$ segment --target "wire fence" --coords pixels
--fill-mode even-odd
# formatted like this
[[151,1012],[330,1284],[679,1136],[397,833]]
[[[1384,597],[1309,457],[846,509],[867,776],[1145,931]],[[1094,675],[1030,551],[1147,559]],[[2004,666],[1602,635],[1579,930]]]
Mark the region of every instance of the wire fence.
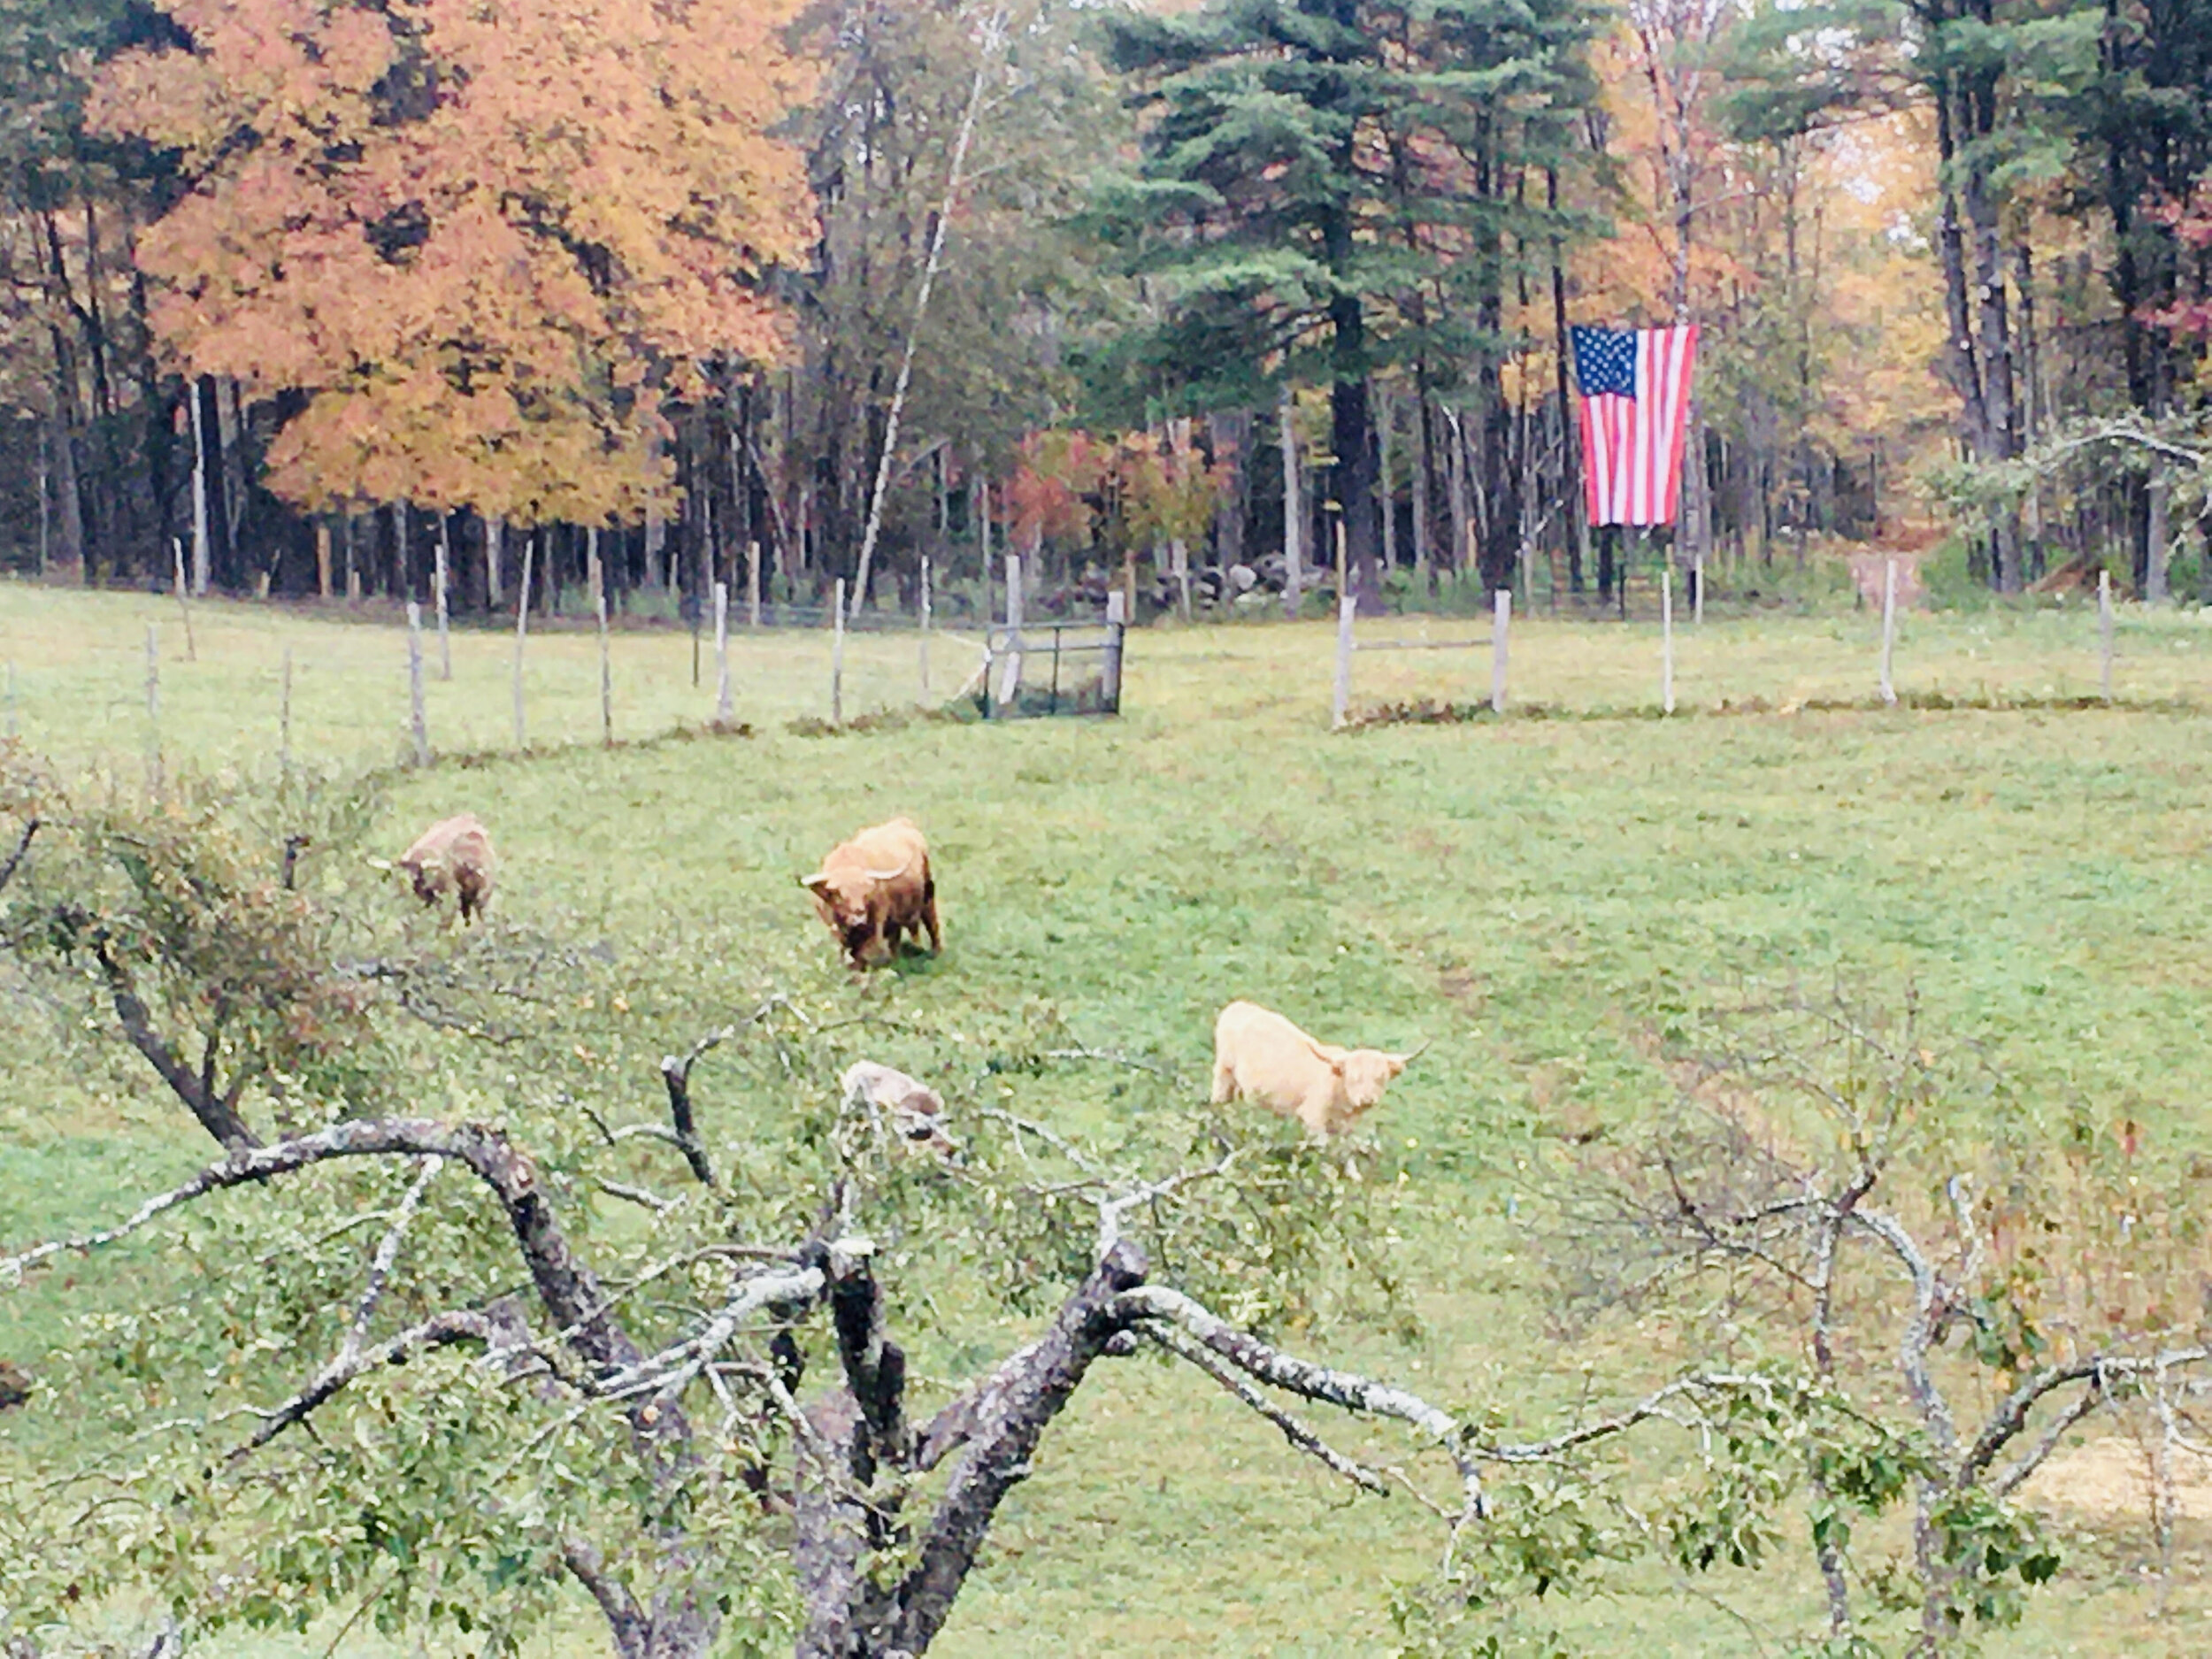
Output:
[[710,618],[701,629],[533,618],[519,644],[513,626],[438,628],[432,614],[413,633],[392,612],[196,601],[189,609],[141,595],[91,595],[0,583],[0,732],[66,763],[119,763],[170,751],[206,765],[253,764],[286,759],[379,765],[432,757],[642,741],[685,730],[837,722],[941,705],[980,686],[985,642],[979,633],[921,626],[918,618],[866,617],[833,626],[830,607],[778,607],[755,629],[747,615],[731,616],[719,644]]
[[[265,765],[279,758],[383,766],[417,756],[411,659],[420,661],[422,744],[434,757],[509,752],[518,748],[514,628],[452,627],[442,643],[427,616],[413,654],[396,612],[196,601],[188,613],[165,597],[58,590],[0,580],[0,730],[66,764],[137,765],[164,755],[196,765]],[[1491,617],[1357,616],[1341,707],[1345,722],[1483,716],[1501,699],[1509,715],[1658,716],[1671,692],[1681,715],[1881,704],[1884,628],[1879,609],[1696,618],[1678,595],[1670,621],[1599,622],[1512,611],[1502,677]],[[722,725],[821,730],[948,703],[979,711],[1002,676],[1007,630],[923,628],[914,612],[833,626],[828,606],[766,608],[758,629],[741,607],[725,611],[727,700],[711,616],[695,632],[672,624],[614,626],[602,641],[595,621],[532,619],[522,655],[520,737],[530,749],[634,741]],[[1891,611],[1888,688],[1901,704],[2212,706],[2212,611],[2100,603],[2093,595],[1978,612]],[[1142,632],[1141,708],[1280,706],[1299,719],[1327,720],[1340,640],[1332,623],[1266,621],[1226,627],[1166,623]],[[1013,705],[993,712],[1103,712],[1106,651],[1063,649],[1056,695],[1049,621],[1026,627]],[[1001,674],[985,677],[988,635],[998,634]],[[1120,638],[1112,635],[1113,705],[1120,705]],[[1087,642],[1102,648],[1109,631],[1088,624]]]
[[1309,684],[1317,700],[1326,686],[1334,726],[1500,714],[1640,717],[1876,706],[2036,708],[2110,704],[2212,709],[2212,612],[2116,603],[2108,590],[2066,601],[1969,613],[1909,611],[1892,596],[1862,611],[1697,621],[1695,609],[1663,588],[1653,618],[1609,626],[1525,616],[1502,602],[1489,618],[1391,615],[1371,618],[1352,606],[1340,606],[1333,653],[1309,656]]

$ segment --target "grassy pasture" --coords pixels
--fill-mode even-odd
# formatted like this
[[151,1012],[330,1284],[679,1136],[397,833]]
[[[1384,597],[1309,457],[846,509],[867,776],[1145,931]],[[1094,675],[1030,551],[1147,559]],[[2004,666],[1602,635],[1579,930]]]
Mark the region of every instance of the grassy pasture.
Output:
[[[561,633],[533,643],[533,739],[582,747],[404,780],[385,837],[395,848],[433,813],[474,808],[494,822],[507,863],[502,912],[680,964],[701,1028],[771,987],[800,987],[880,1017],[948,1023],[979,1043],[1048,1011],[1081,1044],[1163,1057],[1202,1093],[1212,1010],[1239,994],[1274,1002],[1328,1038],[1393,1046],[1434,1040],[1379,1118],[1379,1170],[1405,1178],[1404,1266],[1427,1329],[1414,1345],[1358,1325],[1306,1333],[1302,1347],[1421,1378],[1444,1399],[1499,1402],[1536,1430],[1585,1385],[1625,1393],[1665,1373],[1668,1333],[1609,1329],[1571,1346],[1547,1322],[1520,1218],[1563,1142],[1647,1119],[1669,1095],[1658,1041],[1671,1012],[1713,987],[1840,978],[1921,998],[1930,1029],[1979,1048],[2029,1102],[2143,1125],[2147,1170],[2209,1149],[2212,719],[2172,712],[1809,712],[1325,732],[1333,629],[1312,624],[1144,633],[1132,639],[1124,719],[797,737],[783,724],[826,702],[826,641],[739,642],[738,712],[757,737],[599,751],[595,640]],[[1355,1655],[1386,1650],[1386,1581],[1421,1571],[1435,1534],[1402,1501],[1350,1500],[1192,1372],[1105,1367],[1052,1433],[938,1652]],[[398,750],[404,712],[404,641],[392,628],[213,604],[196,609],[200,661],[186,664],[173,603],[0,588],[0,657],[17,663],[19,729],[35,747],[132,773],[145,749],[142,632],[162,630],[163,743],[171,766],[267,761],[274,747],[276,663],[293,646],[297,751],[383,764]],[[127,1065],[64,1066],[32,1013],[8,1008],[0,1034],[27,1056],[0,1094],[0,1241],[94,1223],[202,1156]],[[848,983],[791,880],[845,830],[895,810],[916,815],[937,846],[950,949],[941,963]],[[2023,1628],[1989,1643],[2001,1655],[2204,1652],[2203,1523],[2185,1528],[2172,1602],[2158,1617],[2142,1521],[2088,1524],[2058,1509],[2076,1547]],[[1551,1613],[1582,1649],[1746,1655],[1776,1650],[1816,1617],[1818,1588],[1794,1552],[1775,1569],[1678,1585],[1647,1573]],[[1873,687],[1874,618],[1850,613],[1715,620],[1678,636],[1682,708],[1865,695]],[[1911,618],[1899,641],[1900,688],[2057,697],[2095,688],[2094,621],[2082,609]],[[1532,618],[1515,628],[1514,697],[1572,710],[1636,709],[1657,699],[1655,627]],[[712,715],[712,663],[693,692],[687,637],[617,639],[618,731],[635,734]],[[450,751],[509,741],[508,638],[457,633],[454,684],[432,686],[433,741]],[[2192,617],[2127,618],[2117,689],[2133,698],[2206,697],[2212,628]],[[1081,1127],[1145,1107],[1146,1093],[1108,1067],[1007,1080],[1023,1111]],[[1363,656],[1357,700],[1487,695],[1485,653]],[[34,1346],[51,1303],[0,1298],[0,1355]],[[1362,625],[1368,637],[1477,637],[1482,625],[1393,618]],[[66,1424],[0,1425],[0,1457],[52,1445]],[[764,1090],[717,1101],[727,1136],[778,1102]],[[910,641],[886,643],[881,701],[905,701]],[[618,1057],[649,1101],[656,1032]],[[1012,1333],[976,1330],[974,1356],[1002,1351]],[[598,1651],[585,1624],[560,1653]],[[965,674],[948,641],[940,685]]]

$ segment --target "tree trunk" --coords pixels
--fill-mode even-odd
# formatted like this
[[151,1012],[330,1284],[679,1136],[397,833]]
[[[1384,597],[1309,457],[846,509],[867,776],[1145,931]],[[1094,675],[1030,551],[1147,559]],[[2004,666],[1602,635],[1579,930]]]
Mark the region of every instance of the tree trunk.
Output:
[[1304,580],[1302,550],[1303,530],[1299,481],[1298,451],[1292,388],[1286,381],[1279,401],[1279,426],[1283,487],[1284,554],[1286,564],[1285,610],[1286,617],[1294,619],[1298,615]]
[[[1568,524],[1569,583],[1571,593],[1584,592],[1584,572],[1588,552],[1589,527],[1581,480],[1581,451],[1578,425],[1571,400],[1569,366],[1571,339],[1568,323],[1562,249],[1555,238],[1551,245],[1551,273],[1558,410],[1563,445],[1563,497],[1561,507]],[[1556,167],[1547,169],[1547,204],[1555,211],[1558,205],[1558,176]]]
[[1425,597],[1433,592],[1432,572],[1433,568],[1432,513],[1433,500],[1433,435],[1432,403],[1425,388],[1417,387],[1413,478],[1412,526],[1416,588]]
[[194,594],[204,595],[212,580],[212,514],[213,505],[212,471],[210,449],[207,382],[204,376],[190,383],[191,427],[194,445],[193,494],[193,555],[191,584]]
[[2170,479],[2162,463],[2155,463],[2145,489],[2147,526],[2144,584],[2141,590],[2147,604],[2162,604],[2168,598],[2167,570],[2170,533]]
[[1382,562],[1385,572],[1394,572],[1398,565],[1392,461],[1392,447],[1394,405],[1387,388],[1379,383],[1373,388],[1373,396],[1378,455],[1378,501],[1380,520]]
[[246,471],[247,420],[239,381],[227,376],[214,380],[223,509],[220,522],[221,533],[215,544],[217,558],[215,578],[218,584],[236,592],[248,587],[245,535],[250,483]]
[[[1999,237],[1998,211],[1985,163],[1978,155],[1968,164],[1965,189],[1967,210],[1974,228],[1982,339],[1981,356],[1986,377],[1985,394],[1992,459],[2009,462],[2022,452],[2015,404],[2015,380],[2007,286]],[[1993,526],[1996,584],[2007,593],[2023,590],[2017,510],[2001,510]],[[1985,111],[1976,124],[1985,137],[1993,124],[1993,111]],[[1993,86],[1977,101],[1993,104],[1995,93]]]
[[1447,403],[1439,403],[1449,441],[1447,480],[1449,502],[1450,532],[1440,565],[1448,572],[1462,569],[1473,546],[1475,527],[1467,463],[1467,446],[1461,412]]
[[73,420],[59,398],[68,395],[65,388],[57,386],[57,405],[50,419],[53,494],[57,522],[51,562],[54,573],[67,580],[81,583],[90,581],[91,572],[86,548]]
[[1245,544],[1246,520],[1249,506],[1250,483],[1248,461],[1252,441],[1253,420],[1250,412],[1240,411],[1208,416],[1209,437],[1214,465],[1227,474],[1216,511],[1214,530],[1217,558],[1221,566],[1247,562]]

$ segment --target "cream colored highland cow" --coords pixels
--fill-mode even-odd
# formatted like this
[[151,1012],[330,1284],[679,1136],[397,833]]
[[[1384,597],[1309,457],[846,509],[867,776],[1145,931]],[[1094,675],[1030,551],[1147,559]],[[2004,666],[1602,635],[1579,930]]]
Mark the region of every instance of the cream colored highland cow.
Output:
[[1379,1102],[1386,1087],[1421,1050],[1396,1054],[1368,1048],[1348,1049],[1318,1041],[1282,1015],[1240,999],[1223,1008],[1216,1022],[1212,1102],[1218,1105],[1240,1098],[1256,1102],[1279,1115],[1297,1119],[1317,1140],[1344,1133]]

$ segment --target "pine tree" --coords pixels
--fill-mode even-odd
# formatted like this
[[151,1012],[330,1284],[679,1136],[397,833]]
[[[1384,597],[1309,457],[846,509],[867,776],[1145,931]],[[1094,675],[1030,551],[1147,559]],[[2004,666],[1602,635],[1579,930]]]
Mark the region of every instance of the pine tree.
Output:
[[[1101,219],[1121,238],[1163,311],[1143,349],[1143,369],[1201,407],[1252,403],[1282,379],[1319,378],[1331,387],[1334,492],[1359,588],[1377,590],[1376,457],[1368,382],[1379,367],[1410,362],[1425,383],[1469,373],[1494,397],[1507,293],[1522,265],[1540,264],[1563,225],[1522,187],[1525,173],[1565,156],[1572,116],[1590,93],[1583,54],[1595,19],[1581,1],[1214,0],[1185,15],[1128,15],[1110,26],[1110,61],[1133,81],[1146,123],[1141,168],[1101,201]],[[1494,500],[1484,572],[1494,582],[1510,573],[1515,511]],[[1500,457],[1490,472],[1509,489],[1511,471]]]

